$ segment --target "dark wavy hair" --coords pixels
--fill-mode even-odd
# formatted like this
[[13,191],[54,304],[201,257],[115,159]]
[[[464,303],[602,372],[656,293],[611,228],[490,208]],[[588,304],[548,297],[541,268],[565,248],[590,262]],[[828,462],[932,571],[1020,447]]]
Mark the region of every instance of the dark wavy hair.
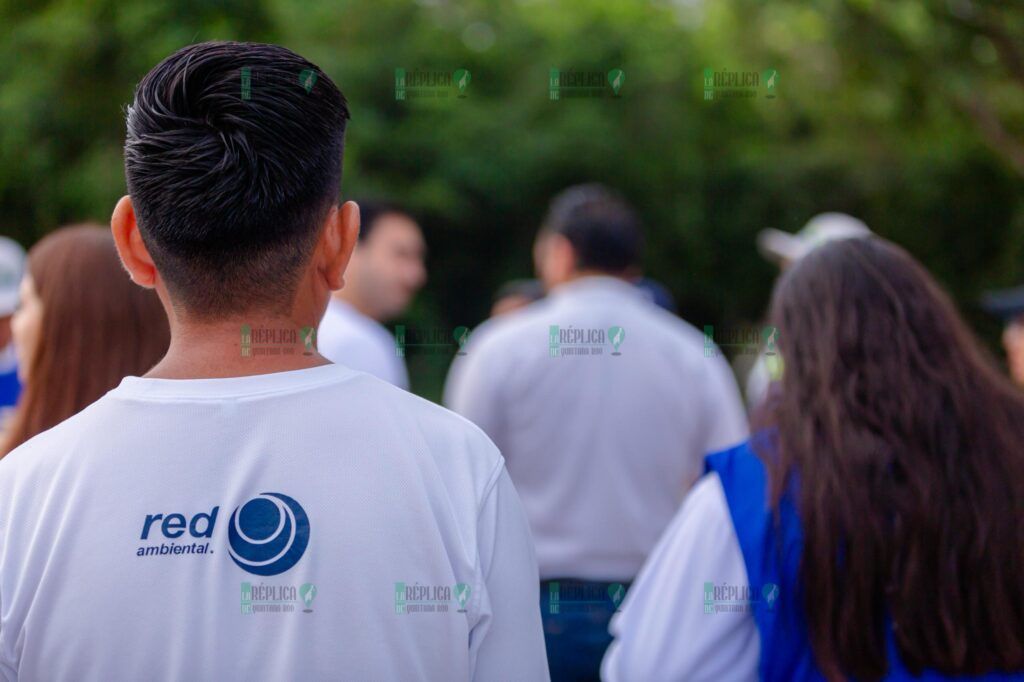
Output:
[[778,433],[777,452],[766,458],[775,506],[796,477],[797,503],[805,534],[800,577],[810,638],[818,666],[828,679],[880,679],[887,671],[884,625],[890,618],[901,661],[915,674],[926,668],[957,675],[1024,670],[1024,396],[1000,373],[961,320],[950,300],[922,267],[902,249],[879,238],[842,240],[816,249],[782,276],[773,294],[770,317],[779,332],[784,368],[781,388],[764,415]]
[[125,166],[128,189],[136,211],[140,232],[175,301],[195,317],[208,318],[254,309],[288,312],[303,265],[308,261],[326,213],[337,200],[341,176],[344,135],[349,114],[345,99],[336,86],[317,66],[284,47],[254,43],[210,42],[183,47],[156,66],[140,81],[126,116]]

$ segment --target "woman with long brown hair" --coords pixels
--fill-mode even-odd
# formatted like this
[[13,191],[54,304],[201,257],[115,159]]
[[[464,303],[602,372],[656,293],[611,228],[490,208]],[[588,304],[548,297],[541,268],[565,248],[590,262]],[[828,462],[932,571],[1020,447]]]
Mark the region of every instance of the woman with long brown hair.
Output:
[[781,388],[752,442],[706,458],[707,475],[696,485],[638,579],[612,629],[618,638],[603,663],[605,679],[862,680],[1024,679],[1024,395],[1002,376],[959,318],[952,303],[922,267],[899,247],[878,238],[857,238],[820,246],[782,276],[774,292],[770,315],[784,362]]
[[21,303],[11,323],[19,364],[19,375],[24,387],[17,406],[0,439],[0,457],[20,444],[73,415],[119,384],[124,376],[143,374],[163,356],[170,342],[167,318],[155,293],[135,285],[121,266],[111,234],[107,229],[94,225],[80,225],[61,228],[43,238],[29,252],[26,274],[21,284]]

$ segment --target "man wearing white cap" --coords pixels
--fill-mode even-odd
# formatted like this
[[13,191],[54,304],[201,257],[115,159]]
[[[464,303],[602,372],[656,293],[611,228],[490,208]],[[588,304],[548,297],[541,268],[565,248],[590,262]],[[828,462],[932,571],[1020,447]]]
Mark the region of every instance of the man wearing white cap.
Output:
[[[835,212],[827,212],[815,216],[796,234],[770,228],[764,229],[758,234],[757,245],[761,254],[784,269],[821,245],[836,240],[869,236],[873,234],[864,222],[847,214]],[[781,372],[781,360],[779,355],[768,356],[761,354],[748,374],[746,385],[746,397],[748,408],[751,412],[763,404],[772,381],[777,380]]]
[[24,268],[25,252],[18,243],[6,237],[0,237],[0,429],[9,411],[16,404],[21,388],[17,375],[17,364],[12,341],[10,319],[17,307],[19,298],[18,291]]

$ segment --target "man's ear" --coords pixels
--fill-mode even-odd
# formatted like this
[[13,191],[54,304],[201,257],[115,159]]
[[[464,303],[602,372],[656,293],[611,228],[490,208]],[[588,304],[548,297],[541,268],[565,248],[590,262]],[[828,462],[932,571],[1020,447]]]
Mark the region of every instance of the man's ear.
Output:
[[156,268],[139,232],[133,207],[130,197],[126,195],[118,201],[111,219],[111,229],[117,251],[124,266],[135,283],[146,288],[154,288],[158,276]]
[[340,290],[344,285],[344,274],[358,240],[360,225],[360,211],[356,202],[348,201],[340,207],[333,207],[328,214],[321,238],[320,249],[326,266],[324,271],[328,286],[332,290]]

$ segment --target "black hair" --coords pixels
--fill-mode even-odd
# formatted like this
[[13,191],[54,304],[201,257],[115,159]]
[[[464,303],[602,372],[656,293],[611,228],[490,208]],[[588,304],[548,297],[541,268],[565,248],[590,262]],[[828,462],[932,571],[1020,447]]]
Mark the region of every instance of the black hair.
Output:
[[142,79],[128,108],[125,159],[127,183],[143,239],[175,301],[196,317],[210,318],[257,309],[288,312],[298,279],[319,235],[319,227],[338,197],[348,108],[343,94],[315,64],[280,46],[253,43],[209,42],[185,47],[163,60]]
[[537,301],[545,297],[545,292],[543,283],[536,279],[519,279],[512,280],[501,285],[495,294],[493,300],[496,303],[506,298],[513,297],[521,297],[533,302]]
[[569,187],[554,198],[543,225],[543,231],[564,236],[573,247],[576,255],[576,268],[582,270],[591,269],[616,274],[621,273],[638,263],[643,245],[643,237],[639,219],[629,204],[617,194],[600,184],[586,184]]
[[365,242],[379,218],[385,215],[399,215],[411,218],[409,211],[396,202],[376,199],[355,199],[360,209],[360,227],[359,240]]

